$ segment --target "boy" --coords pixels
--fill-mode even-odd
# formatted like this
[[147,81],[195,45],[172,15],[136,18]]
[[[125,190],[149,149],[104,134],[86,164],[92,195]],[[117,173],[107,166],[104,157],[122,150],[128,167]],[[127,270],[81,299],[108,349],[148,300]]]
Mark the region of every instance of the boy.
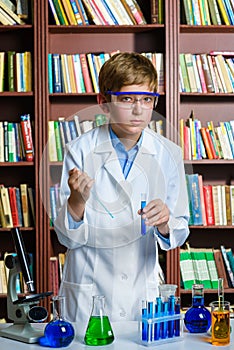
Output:
[[[61,183],[61,207],[55,225],[59,241],[68,248],[60,293],[67,296],[66,309],[66,318],[71,321],[78,321],[79,331],[85,332],[91,310],[93,295],[106,295],[106,311],[111,321],[137,320],[141,312],[141,303],[143,299],[152,300],[158,295],[158,245],[165,250],[172,249],[183,244],[188,235],[188,217],[189,217],[184,169],[180,148],[169,140],[155,133],[147,127],[151,118],[152,111],[157,102],[157,74],[151,62],[139,53],[116,53],[102,66],[99,77],[100,94],[98,96],[98,102],[104,111],[109,113],[109,124],[94,129],[68,144],[66,148]],[[141,194],[146,195],[146,207],[141,211]]]

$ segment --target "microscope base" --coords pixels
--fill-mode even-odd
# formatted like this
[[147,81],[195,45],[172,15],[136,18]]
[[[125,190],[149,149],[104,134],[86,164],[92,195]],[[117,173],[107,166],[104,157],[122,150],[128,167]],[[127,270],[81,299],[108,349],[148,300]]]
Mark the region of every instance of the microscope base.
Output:
[[14,324],[8,327],[1,330],[0,331],[0,336],[27,343],[35,343],[37,342],[39,337],[43,336],[43,330],[36,329],[32,327],[30,323],[26,323],[24,324]]

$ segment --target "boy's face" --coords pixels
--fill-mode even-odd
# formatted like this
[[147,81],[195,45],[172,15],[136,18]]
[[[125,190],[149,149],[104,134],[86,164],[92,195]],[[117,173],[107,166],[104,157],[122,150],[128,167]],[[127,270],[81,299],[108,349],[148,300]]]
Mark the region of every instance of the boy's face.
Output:
[[[111,96],[111,103],[109,104],[110,116],[110,121],[112,128],[119,138],[128,138],[137,141],[139,138],[143,129],[147,127],[151,119],[153,106],[155,98],[144,94],[144,92],[152,92],[149,88],[147,84],[141,85],[131,85],[122,87],[120,91],[122,93],[117,96]],[[142,94],[130,94],[130,92],[142,92]],[[126,95],[122,94],[126,92]]]

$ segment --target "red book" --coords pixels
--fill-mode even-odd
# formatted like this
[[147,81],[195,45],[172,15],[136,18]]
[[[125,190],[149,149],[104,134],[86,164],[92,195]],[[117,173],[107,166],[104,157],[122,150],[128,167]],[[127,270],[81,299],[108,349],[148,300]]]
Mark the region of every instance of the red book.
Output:
[[218,159],[218,157],[215,151],[215,150],[212,139],[210,135],[209,130],[207,127],[204,127],[200,128],[201,135],[204,143],[204,145],[207,153],[207,155],[209,159]]
[[207,224],[208,226],[215,225],[214,209],[213,202],[212,189],[212,185],[203,185],[203,191],[205,208]]
[[16,189],[13,187],[9,187],[8,189],[10,205],[12,217],[13,225],[14,227],[18,227],[22,225],[20,225],[18,209],[17,204],[16,193]]
[[34,154],[32,136],[32,129],[31,127],[30,114],[21,116],[21,120],[20,125],[21,123],[21,128],[23,139],[24,147],[25,151],[26,161],[33,161],[34,159]]
[[81,52],[80,57],[81,67],[84,81],[85,87],[87,93],[92,93],[93,91],[92,83],[89,71],[86,55],[82,53]]

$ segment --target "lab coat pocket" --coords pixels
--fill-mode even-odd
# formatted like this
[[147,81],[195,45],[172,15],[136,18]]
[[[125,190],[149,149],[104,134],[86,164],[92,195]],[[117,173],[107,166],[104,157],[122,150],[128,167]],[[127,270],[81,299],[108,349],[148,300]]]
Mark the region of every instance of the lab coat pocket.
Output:
[[60,290],[60,294],[67,296],[65,303],[65,316],[70,322],[74,322],[76,323],[75,327],[79,335],[85,335],[86,328],[88,324],[90,313],[91,315],[92,304],[93,284],[79,284],[63,281]]

